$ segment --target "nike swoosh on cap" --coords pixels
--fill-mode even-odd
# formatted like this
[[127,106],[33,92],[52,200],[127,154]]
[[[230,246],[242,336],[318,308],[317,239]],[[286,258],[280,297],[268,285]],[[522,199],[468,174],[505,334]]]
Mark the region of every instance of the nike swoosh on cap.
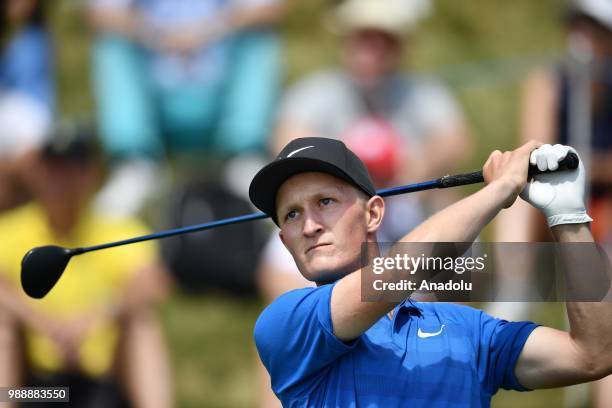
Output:
[[299,152],[309,148],[316,147],[311,145],[312,146],[308,146],[297,149],[289,153],[286,157],[288,158]]
[[428,333],[430,332],[424,332],[419,328],[417,332],[417,336],[420,338],[427,338],[436,336],[442,333],[443,329],[444,329],[445,325],[441,325],[441,326],[439,330],[440,331]]

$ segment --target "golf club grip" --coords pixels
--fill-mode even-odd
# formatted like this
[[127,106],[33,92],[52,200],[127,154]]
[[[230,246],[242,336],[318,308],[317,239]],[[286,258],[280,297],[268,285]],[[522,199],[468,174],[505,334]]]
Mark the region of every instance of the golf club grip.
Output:
[[447,188],[466,185],[475,184],[484,182],[484,179],[482,171],[477,171],[475,172],[458,174],[456,175],[450,175],[444,176],[439,179],[439,188]]
[[[484,182],[484,179],[482,171],[478,171],[474,172],[454,175],[448,175],[439,179],[439,188],[446,188],[472,184]],[[569,152],[566,157],[559,162],[559,167],[556,171],[574,170],[574,169],[578,168],[579,162],[578,156],[574,152]],[[541,171],[534,165],[530,165],[528,171],[528,179],[530,180],[533,176],[544,173],[548,173],[550,171]]]

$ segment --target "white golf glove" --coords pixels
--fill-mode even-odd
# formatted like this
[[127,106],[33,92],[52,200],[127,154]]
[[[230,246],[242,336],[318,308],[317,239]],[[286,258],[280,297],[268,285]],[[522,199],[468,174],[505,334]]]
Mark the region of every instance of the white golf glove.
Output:
[[[587,223],[593,220],[586,213],[584,200],[585,188],[585,171],[581,159],[577,170],[571,170],[547,173],[536,175],[533,180],[526,185],[520,195],[524,200],[542,211],[547,218],[549,227],[561,224]],[[557,169],[559,161],[565,158],[569,152],[577,153],[572,147],[558,144],[554,145],[545,144],[532,152],[530,158],[530,163],[537,166],[540,171],[553,171]]]

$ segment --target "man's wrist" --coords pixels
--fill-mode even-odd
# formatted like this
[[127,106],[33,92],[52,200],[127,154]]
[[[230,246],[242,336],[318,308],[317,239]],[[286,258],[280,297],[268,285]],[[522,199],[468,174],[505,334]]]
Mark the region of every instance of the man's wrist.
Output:
[[505,207],[512,204],[517,197],[520,191],[520,186],[517,186],[513,181],[506,178],[499,178],[490,183],[487,187],[490,188],[494,198],[498,201],[499,206],[498,211]]
[[593,242],[594,240],[592,236],[589,222],[584,223],[562,224],[554,225],[551,229],[556,241],[561,242]]

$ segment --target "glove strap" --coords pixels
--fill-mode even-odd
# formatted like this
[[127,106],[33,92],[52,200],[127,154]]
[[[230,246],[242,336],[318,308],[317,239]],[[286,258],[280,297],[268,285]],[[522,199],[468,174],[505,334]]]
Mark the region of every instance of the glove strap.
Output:
[[547,221],[550,228],[556,225],[567,224],[575,224],[591,222],[594,220],[585,212],[580,213],[564,214],[560,214],[547,217]]

